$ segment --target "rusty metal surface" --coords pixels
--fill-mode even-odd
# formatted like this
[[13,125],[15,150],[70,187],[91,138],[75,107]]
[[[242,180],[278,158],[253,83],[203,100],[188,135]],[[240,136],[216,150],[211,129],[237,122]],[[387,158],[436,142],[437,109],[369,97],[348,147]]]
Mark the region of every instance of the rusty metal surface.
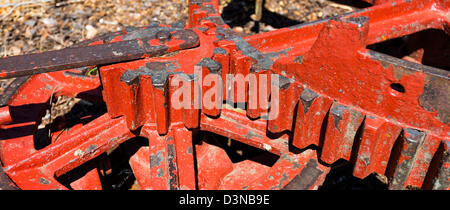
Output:
[[7,124],[11,123],[12,121],[10,114],[9,107],[5,106],[6,107],[0,107],[0,125]]
[[22,77],[18,77],[14,79],[12,83],[7,86],[2,95],[2,97],[0,97],[0,107],[2,106],[6,106],[9,101],[10,101],[11,97],[15,94],[22,84],[26,82],[30,77],[31,76],[24,76]]

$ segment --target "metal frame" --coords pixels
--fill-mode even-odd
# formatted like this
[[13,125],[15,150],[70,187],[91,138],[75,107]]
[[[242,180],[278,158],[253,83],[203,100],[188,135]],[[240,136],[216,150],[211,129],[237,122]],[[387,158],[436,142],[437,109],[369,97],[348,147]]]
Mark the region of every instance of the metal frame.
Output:
[[[134,28],[87,41],[75,47],[58,51],[0,59],[0,77],[5,78],[34,74],[19,85],[14,86],[1,98],[8,103],[0,111],[0,156],[4,172],[20,189],[68,189],[57,181],[57,177],[99,156],[135,136],[148,138],[149,146],[140,148],[129,161],[141,189],[317,189],[323,182],[333,163],[342,158],[354,163],[354,176],[363,178],[374,172],[387,175],[390,189],[413,187],[428,189],[449,189],[449,77],[448,71],[420,64],[420,58],[412,62],[366,49],[368,45],[430,29],[437,29],[449,32],[449,1],[442,0],[404,1],[375,1],[375,6],[340,16],[241,38],[227,26],[218,14],[218,0],[191,0],[189,4],[189,22],[187,26],[154,24],[144,28]],[[192,96],[199,85],[195,83],[207,75],[197,75],[194,69],[200,69],[209,74],[216,74],[223,78],[228,74],[280,75],[281,80],[277,83],[269,82],[267,86],[279,90],[280,98],[279,103],[273,103],[267,96],[247,94],[243,99],[231,99],[232,104],[222,104],[221,108],[191,107],[174,110],[170,105],[175,88],[169,85],[175,75],[182,75],[186,82],[192,83]],[[61,135],[53,135],[52,144],[37,151],[33,145],[34,133],[49,99],[61,95],[106,102],[108,110],[106,114],[84,125],[77,125]],[[212,132],[274,154],[279,157],[273,165],[267,166],[248,161],[234,163],[227,159],[227,154],[217,146],[193,141],[193,133],[199,131]],[[106,173],[100,167],[94,167],[87,173],[69,186],[74,189],[102,189],[99,174]],[[261,104],[260,97],[266,97],[269,109],[279,108],[279,118],[267,120],[260,114],[268,110],[232,108],[236,104]],[[60,70],[100,64],[100,77],[83,76],[80,69]],[[229,90],[225,83],[223,90]]]

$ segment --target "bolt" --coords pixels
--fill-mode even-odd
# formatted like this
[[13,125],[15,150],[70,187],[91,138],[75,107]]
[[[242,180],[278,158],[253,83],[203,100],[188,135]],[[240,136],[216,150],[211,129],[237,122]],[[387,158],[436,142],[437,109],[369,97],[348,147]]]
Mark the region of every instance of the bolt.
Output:
[[171,34],[169,32],[165,31],[161,31],[157,32],[155,36],[158,40],[162,42],[167,41],[171,38]]

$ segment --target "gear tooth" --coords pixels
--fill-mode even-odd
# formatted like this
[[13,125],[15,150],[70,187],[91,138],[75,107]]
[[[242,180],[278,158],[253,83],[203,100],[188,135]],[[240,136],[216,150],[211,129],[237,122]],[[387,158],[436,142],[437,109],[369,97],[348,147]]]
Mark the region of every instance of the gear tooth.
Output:
[[[397,152],[391,158],[387,174],[390,179],[389,189],[399,190],[406,189],[411,187],[418,188],[424,187],[425,189],[430,188],[431,177],[435,176],[439,178],[434,179],[434,184],[435,184],[441,181],[447,180],[447,187],[443,187],[448,189],[448,171],[445,175],[446,166],[445,165],[445,161],[449,162],[447,157],[441,155],[445,153],[442,146],[445,141],[440,141],[439,137],[434,136],[418,130],[409,128],[404,128],[401,136],[397,141],[396,148],[392,149]],[[440,180],[440,175],[434,173],[437,171],[443,172],[443,175],[447,177]],[[436,164],[436,162],[444,162],[444,165]],[[441,145],[439,149],[439,141]],[[435,162],[433,164],[433,158]],[[446,149],[448,152],[448,147]]]

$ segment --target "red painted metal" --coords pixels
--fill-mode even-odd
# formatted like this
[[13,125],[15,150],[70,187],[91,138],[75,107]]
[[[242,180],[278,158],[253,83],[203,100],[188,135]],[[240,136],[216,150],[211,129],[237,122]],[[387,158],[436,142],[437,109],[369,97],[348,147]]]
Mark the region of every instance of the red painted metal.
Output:
[[5,124],[11,123],[12,121],[9,110],[9,107],[1,107],[0,110],[0,125]]
[[[160,57],[144,56],[137,60],[99,66],[100,77],[86,76],[76,69],[34,75],[24,82],[8,99],[7,106],[0,109],[0,158],[4,172],[20,189],[102,189],[102,156],[137,135],[148,139],[148,145],[142,146],[131,155],[129,163],[140,189],[316,189],[323,183],[332,163],[344,158],[354,164],[354,176],[363,178],[373,173],[385,174],[389,179],[389,187],[393,189],[417,188],[430,189],[449,189],[448,148],[450,137],[449,116],[448,71],[420,64],[420,55],[404,60],[367,49],[368,45],[430,29],[438,29],[448,32],[450,2],[442,0],[406,1],[370,1],[374,6],[341,16],[241,38],[225,24],[217,11],[218,0],[192,0],[189,4],[189,22],[186,28],[198,37],[198,46],[187,49],[182,47],[182,42],[173,43],[170,53]],[[38,125],[50,99],[61,95],[105,102],[108,110],[105,114],[86,124],[78,124],[63,132],[57,131],[51,134],[51,144],[38,150],[33,143]],[[223,83],[223,99],[232,101],[212,108],[201,102],[207,96],[196,97],[197,92],[206,93],[213,85],[198,84],[212,74],[226,81],[226,75],[256,76],[256,84],[262,84],[269,90],[252,92],[251,84],[248,80],[243,87],[232,87]],[[238,161],[232,159],[223,141],[196,138],[199,133],[214,133],[262,152],[260,158],[274,157],[272,163],[250,159]],[[123,37],[141,37],[147,28],[113,34],[108,37],[85,42],[80,45],[104,45],[109,42],[121,43]],[[191,84],[189,105],[175,109],[172,99],[176,98],[182,81]],[[87,172],[77,180],[65,182],[68,173],[79,167],[85,167]],[[155,33],[154,46],[167,42],[167,35]],[[177,27],[157,24],[149,27],[157,31],[168,30]],[[267,119],[264,113],[279,110],[278,118]],[[279,90],[279,101],[270,98],[270,90]],[[247,108],[236,108],[229,104],[247,104]],[[280,81],[272,81],[270,75],[280,75]],[[240,90],[245,90],[244,98],[235,97]],[[261,80],[260,75],[270,76],[268,80]]]

